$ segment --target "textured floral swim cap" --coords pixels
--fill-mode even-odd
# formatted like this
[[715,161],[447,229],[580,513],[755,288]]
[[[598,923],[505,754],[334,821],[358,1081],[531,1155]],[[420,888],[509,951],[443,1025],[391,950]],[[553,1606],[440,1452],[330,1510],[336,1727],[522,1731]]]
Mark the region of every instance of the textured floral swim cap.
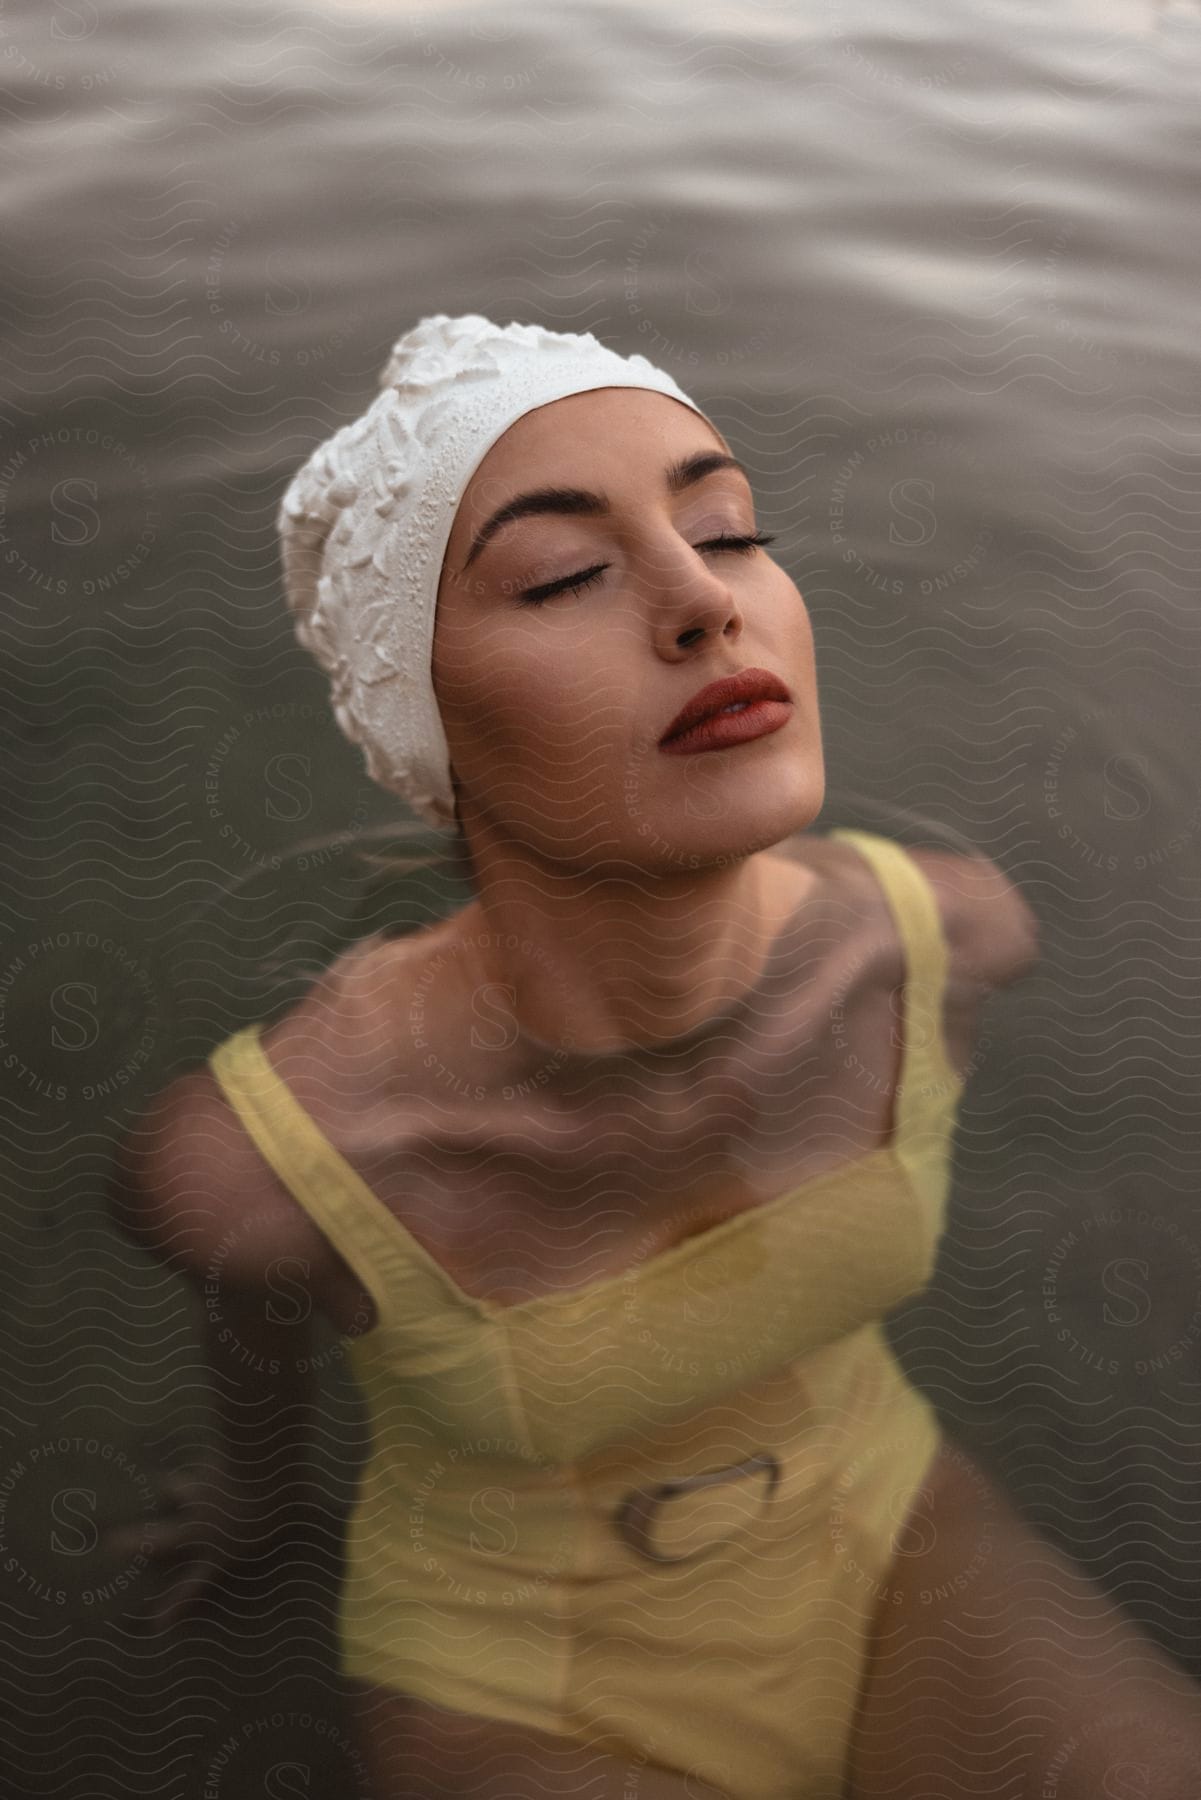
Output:
[[363,750],[371,778],[401,796],[429,824],[453,826],[454,803],[448,747],[432,684],[432,659],[437,593],[445,551],[460,500],[481,460],[509,426],[528,411],[570,394],[606,387],[634,387],[662,392],[705,416],[668,374],[637,354],[624,358],[588,334],[561,333],[514,321],[503,328],[479,314],[427,316],[394,343],[376,398],[365,413],[320,445],[290,482],[277,512],[286,598],[295,619],[296,635],[330,677],[333,710],[343,733]]

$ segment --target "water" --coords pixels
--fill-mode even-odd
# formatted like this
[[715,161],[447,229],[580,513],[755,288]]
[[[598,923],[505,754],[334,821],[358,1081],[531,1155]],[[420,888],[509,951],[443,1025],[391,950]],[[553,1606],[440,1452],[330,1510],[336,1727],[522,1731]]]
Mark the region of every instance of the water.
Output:
[[[1191,1498],[1201,1443],[1201,1227],[1195,1223],[1201,872],[1196,491],[1200,466],[1196,208],[1199,5],[865,4],[824,6],[581,7],[514,18],[452,7],[6,6],[0,19],[7,139],[3,300],[5,446],[0,475],[7,726],[3,1001],[11,1158],[9,1307],[26,1353],[10,1380],[9,1465],[70,1429],[127,1454],[136,1474],[85,1448],[56,1485],[50,1451],[5,1510],[19,1642],[47,1678],[8,1729],[27,1793],[37,1778],[30,1722],[65,1733],[67,1674],[150,1710],[81,1793],[135,1793],[131,1745],[194,1794],[231,1713],[215,1668],[241,1638],[210,1620],[215,1660],[175,1635],[147,1659],[121,1621],[143,1575],[54,1550],[46,1510],[69,1486],[114,1516],[142,1517],[161,1468],[193,1455],[203,1433],[202,1377],[182,1324],[180,1288],[110,1233],[101,1198],[111,1139],[165,1076],[263,1008],[351,926],[362,883],[356,845],[396,816],[329,719],[323,679],[293,641],[281,600],[272,517],[283,485],[314,443],[365,407],[394,338],[426,312],[474,310],[579,330],[663,364],[710,414],[752,470],[763,525],[806,597],[816,631],[830,794],[826,818],[984,849],[1023,884],[1044,925],[1041,969],[991,1004],[961,1130],[956,1208],[935,1290],[896,1319],[897,1347],[960,1438],[1201,1678],[1195,1602],[1201,1542]],[[309,1597],[302,1638],[252,1639],[299,1693],[331,1666]],[[355,1411],[333,1378],[329,1469],[345,1482]]]

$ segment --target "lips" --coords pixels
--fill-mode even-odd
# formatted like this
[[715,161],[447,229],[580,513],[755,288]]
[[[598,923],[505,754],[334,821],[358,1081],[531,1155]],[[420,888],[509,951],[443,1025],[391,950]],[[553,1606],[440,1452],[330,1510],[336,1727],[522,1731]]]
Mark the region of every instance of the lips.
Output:
[[671,722],[659,740],[662,745],[732,704],[750,704],[758,700],[791,701],[792,697],[788,689],[778,677],[763,669],[751,668],[710,684],[695,694]]

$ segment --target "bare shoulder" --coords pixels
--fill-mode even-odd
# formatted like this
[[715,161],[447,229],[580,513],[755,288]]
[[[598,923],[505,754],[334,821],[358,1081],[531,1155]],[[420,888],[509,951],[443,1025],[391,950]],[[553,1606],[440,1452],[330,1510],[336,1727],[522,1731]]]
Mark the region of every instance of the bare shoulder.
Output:
[[263,1044],[276,1069],[329,1136],[337,1135],[339,1124],[385,1105],[395,1110],[412,1090],[415,1071],[406,1019],[415,984],[424,966],[452,941],[460,916],[452,913],[429,924],[397,934],[377,933],[353,943],[333,962],[302,1000],[263,1032]]
[[[174,1271],[199,1279],[219,1258],[225,1280],[247,1286],[259,1284],[272,1260],[286,1254],[304,1258],[321,1271],[336,1272],[341,1264],[323,1233],[262,1156],[207,1063],[175,1078],[125,1132],[116,1146],[108,1193],[109,1215],[124,1234]],[[372,1087],[363,1066],[380,1062],[379,1045],[364,1028],[376,1024],[382,969],[394,970],[406,960],[405,941],[375,937],[354,943],[321,972],[301,1000],[262,1030],[260,1041],[300,1099],[323,1113],[362,1099]]]
[[[990,993],[1021,978],[1038,963],[1038,917],[1018,887],[994,861],[982,855],[906,846],[906,853],[928,882],[938,908],[947,955],[947,974],[942,1013],[943,1046],[948,1062],[964,1080],[970,1075],[981,1010]],[[878,918],[888,904],[873,871],[852,845],[838,841],[827,847],[839,851],[846,859],[835,874],[849,892],[860,894],[866,915]],[[903,983],[903,950],[894,943],[895,961],[886,956],[867,982]],[[903,984],[893,990],[898,998],[903,994]]]
[[319,1266],[328,1258],[323,1237],[261,1157],[207,1065],[175,1078],[123,1134],[116,1145],[107,1195],[109,1215],[123,1234],[169,1269],[198,1282],[217,1270],[224,1281],[238,1288],[260,1287],[274,1258],[299,1254]]
[[[906,847],[906,852],[929,881],[938,905],[949,961],[949,978],[977,986],[998,987],[1023,976],[1038,961],[1039,927],[1035,913],[1019,887],[989,857],[943,849]],[[834,889],[859,896],[873,912],[885,904],[875,872],[854,846],[836,838],[804,833],[784,842],[778,854],[793,864],[799,864]]]
[[[115,1148],[107,1196],[109,1216],[123,1234],[166,1267],[197,1284],[217,1275],[226,1288],[248,1295],[263,1291],[281,1257],[303,1264],[315,1305],[341,1330],[352,1314],[357,1325],[363,1302],[362,1285],[317,1224],[258,1149],[208,1062],[173,1079],[124,1133]],[[262,1031],[261,1041],[298,1045],[316,1071],[319,1090],[328,1097],[349,1065],[359,1003],[354,990],[365,946],[362,942],[336,958],[295,1006]]]
[[1039,953],[1039,922],[1026,896],[996,862],[982,855],[924,848],[910,850],[909,855],[926,876],[938,901],[948,953],[950,979],[961,979],[974,986],[1001,987],[1022,977],[1037,964]]

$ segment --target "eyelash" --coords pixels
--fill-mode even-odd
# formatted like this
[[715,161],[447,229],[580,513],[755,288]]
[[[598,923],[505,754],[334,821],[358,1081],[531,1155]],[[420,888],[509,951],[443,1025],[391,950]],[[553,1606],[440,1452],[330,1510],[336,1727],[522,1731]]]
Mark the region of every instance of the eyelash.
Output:
[[[599,565],[574,576],[547,585],[526,590],[518,595],[518,604],[537,606],[563,592],[579,593],[594,583],[609,565]],[[726,535],[706,541],[695,547],[700,550],[720,549],[748,555],[757,548],[776,542],[775,534],[757,533],[740,535]]]

